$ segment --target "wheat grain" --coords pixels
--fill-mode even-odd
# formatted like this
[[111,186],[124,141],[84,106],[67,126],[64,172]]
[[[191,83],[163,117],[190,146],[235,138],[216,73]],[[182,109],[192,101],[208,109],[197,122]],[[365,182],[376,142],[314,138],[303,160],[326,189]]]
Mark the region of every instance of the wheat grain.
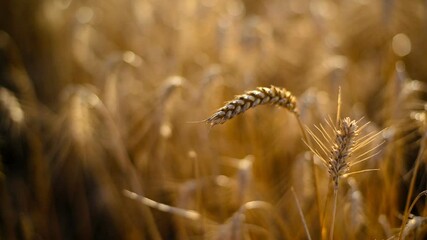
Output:
[[241,95],[236,96],[232,101],[227,102],[224,106],[219,109],[210,117],[205,121],[212,126],[225,123],[228,120],[242,113],[251,108],[253,108],[259,105],[268,104],[272,104],[280,106],[285,108],[294,113],[297,113],[296,104],[296,97],[284,88],[280,88],[273,86],[269,88],[265,87],[259,87],[255,90],[248,91]]

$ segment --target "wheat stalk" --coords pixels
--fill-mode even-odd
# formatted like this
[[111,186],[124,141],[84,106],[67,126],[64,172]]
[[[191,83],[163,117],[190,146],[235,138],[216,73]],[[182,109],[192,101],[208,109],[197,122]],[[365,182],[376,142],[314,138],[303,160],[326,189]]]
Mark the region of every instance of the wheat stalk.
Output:
[[269,87],[271,88],[263,87],[259,87],[255,90],[248,91],[241,95],[236,96],[233,100],[228,102],[222,107],[215,112],[212,116],[205,120],[209,125],[213,126],[218,124],[222,124],[240,114],[251,108],[253,108],[259,105],[268,104],[272,104],[280,106],[285,108],[292,112],[297,114],[296,103],[296,97],[289,91],[283,88],[279,88],[274,86]]
[[307,239],[310,240],[312,239],[310,233],[305,219],[304,216],[302,209],[300,205],[300,202],[295,192],[293,187],[291,187],[291,192],[293,196],[296,203],[299,214],[301,219],[303,223],[304,228],[307,236]]
[[360,150],[370,144],[382,131],[375,133],[370,133],[364,136],[360,136],[360,132],[368,125],[368,123],[359,127],[359,123],[361,120],[356,121],[348,117],[342,118],[337,117],[337,121],[335,125],[330,118],[326,122],[329,127],[329,131],[321,124],[315,127],[321,135],[319,136],[307,127],[306,129],[318,147],[317,149],[309,144],[307,144],[311,151],[322,160],[324,166],[325,166],[334,185],[333,207],[332,221],[330,233],[330,239],[333,239],[334,224],[337,201],[337,196],[340,178],[359,173],[371,171],[379,169],[367,169],[359,171],[350,172],[350,168],[367,160],[379,153],[376,149],[383,144],[382,143],[370,149],[365,149],[362,153]]
[[[339,113],[340,109],[338,107],[337,122],[337,126],[333,126],[331,119],[328,124],[332,129],[334,137],[325,130],[321,124],[320,127],[316,127],[319,131],[327,143],[326,146],[312,131],[307,128],[307,130],[325,155],[323,157],[320,153],[309,146],[312,150],[323,162],[326,167],[334,185],[333,209],[332,216],[332,221],[330,231],[330,239],[333,239],[333,236],[335,220],[339,182],[340,177],[347,173],[349,171],[350,165],[348,159],[353,153],[356,142],[355,138],[358,136],[359,131],[357,122],[347,117],[343,119],[339,119]],[[332,147],[328,149],[328,145]]]
[[375,133],[370,133],[361,137],[359,135],[360,131],[368,125],[369,123],[359,127],[358,123],[361,121],[352,120],[350,117],[341,118],[341,90],[339,89],[336,121],[334,125],[330,117],[326,122],[330,129],[329,131],[321,124],[315,127],[321,135],[318,136],[308,128],[306,128],[307,131],[313,139],[320,150],[318,150],[309,143],[311,142],[305,142],[311,151],[320,158],[325,166],[334,185],[332,220],[329,235],[330,233],[330,239],[333,239],[337,201],[340,178],[351,175],[375,170],[379,169],[368,169],[349,173],[350,167],[363,162],[379,153],[374,151],[383,144],[382,143],[373,148],[366,150],[362,153],[354,154],[357,156],[352,158],[354,162],[350,162],[350,159],[355,152],[370,144],[382,131]]

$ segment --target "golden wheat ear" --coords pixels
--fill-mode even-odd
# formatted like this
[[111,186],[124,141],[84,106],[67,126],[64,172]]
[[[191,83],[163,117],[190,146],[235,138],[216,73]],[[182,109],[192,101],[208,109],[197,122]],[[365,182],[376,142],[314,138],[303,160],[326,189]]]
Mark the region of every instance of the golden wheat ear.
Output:
[[241,95],[236,96],[234,99],[228,102],[222,107],[216,111],[212,116],[203,121],[212,126],[219,124],[222,124],[240,114],[246,111],[259,105],[268,104],[273,104],[287,109],[293,113],[297,114],[296,101],[296,97],[289,91],[284,88],[279,88],[275,86],[271,86],[270,88],[264,87],[258,87],[257,89],[249,91]]

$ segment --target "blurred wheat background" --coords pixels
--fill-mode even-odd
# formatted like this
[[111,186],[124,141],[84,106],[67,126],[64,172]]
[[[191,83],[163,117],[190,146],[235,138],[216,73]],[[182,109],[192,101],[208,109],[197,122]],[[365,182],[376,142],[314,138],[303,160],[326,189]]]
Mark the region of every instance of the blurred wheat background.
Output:
[[[305,220],[312,239],[326,239],[331,216],[330,181],[327,171],[317,159],[316,165],[319,201],[313,188],[311,153],[303,141],[296,117],[285,109],[272,106],[260,106],[212,128],[202,122],[234,96],[257,87],[273,85],[286,88],[296,96],[301,121],[308,129],[336,115],[338,88],[342,88],[341,115],[371,123],[364,131],[381,134],[371,143],[379,152],[355,169],[379,168],[374,172],[359,174],[343,179],[339,193],[334,235],[336,239],[413,239],[426,239],[427,208],[424,196],[414,202],[415,197],[427,189],[427,169],[424,146],[427,142],[427,60],[427,2],[419,0],[230,0],[1,0],[0,5],[0,239],[308,239],[302,220]],[[413,203],[409,221],[405,222],[405,205]]]

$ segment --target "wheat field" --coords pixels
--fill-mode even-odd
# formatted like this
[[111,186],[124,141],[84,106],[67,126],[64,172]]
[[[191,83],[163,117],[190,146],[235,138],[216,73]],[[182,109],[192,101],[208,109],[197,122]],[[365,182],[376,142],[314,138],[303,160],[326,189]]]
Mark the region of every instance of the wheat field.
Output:
[[427,239],[427,84],[427,2],[419,0],[138,0],[1,0],[0,5],[0,239],[176,239],[180,240],[335,239]]

